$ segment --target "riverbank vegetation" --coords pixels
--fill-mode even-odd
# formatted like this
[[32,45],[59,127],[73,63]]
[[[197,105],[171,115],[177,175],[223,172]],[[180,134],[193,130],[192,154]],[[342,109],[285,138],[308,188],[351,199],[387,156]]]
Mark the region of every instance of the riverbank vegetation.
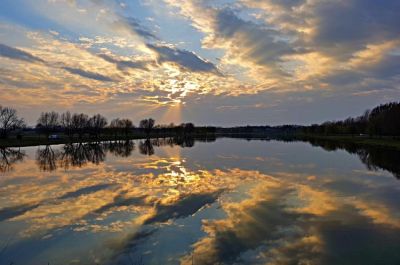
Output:
[[53,111],[40,113],[35,127],[28,127],[22,118],[18,117],[16,109],[0,106],[0,147],[23,146],[74,143],[81,142],[159,138],[172,137],[221,137],[260,138],[268,136],[293,137],[300,138],[307,140],[314,138],[338,141],[352,142],[358,144],[400,148],[400,103],[393,102],[378,106],[357,117],[350,117],[344,120],[325,122],[321,124],[314,124],[307,126],[302,125],[260,126],[243,126],[226,128],[210,126],[196,126],[192,123],[172,124],[167,125],[157,124],[155,120],[151,118],[141,120],[137,127],[129,118],[116,118],[110,121],[100,114],[96,114],[92,116],[82,113],[73,113],[69,112],[59,113]]
[[337,121],[329,121],[319,124],[314,124],[307,126],[300,125],[262,126],[245,126],[230,128],[218,128],[216,132],[220,135],[225,135],[230,137],[251,139],[269,137],[283,139],[296,139],[305,141],[324,140],[339,143],[337,142],[353,143],[358,145],[395,148],[400,150],[400,103],[396,102],[392,102],[375,107],[371,110],[367,110],[361,115],[357,117],[350,117],[346,119]]
[[114,140],[123,140],[173,137],[200,136],[215,135],[215,127],[200,126],[196,127],[193,123],[183,123],[176,125],[172,123],[168,125],[160,124],[156,124],[155,120],[151,118],[141,120],[137,128],[129,118],[115,118],[109,122],[103,115],[97,114],[90,116],[84,113],[72,113],[68,111],[61,114],[53,111],[41,113],[37,121],[36,127],[28,127],[22,118],[18,117],[16,109],[0,106],[0,147],[23,146],[58,144],[63,144],[81,142],[94,142]]
[[400,103],[398,102],[389,103],[380,105],[371,110],[367,110],[361,115],[357,117],[350,117],[344,120],[325,122],[321,124],[314,124],[310,126],[305,126],[300,130],[305,134],[328,135],[348,135],[353,136],[357,135],[375,137],[396,137],[400,136]]

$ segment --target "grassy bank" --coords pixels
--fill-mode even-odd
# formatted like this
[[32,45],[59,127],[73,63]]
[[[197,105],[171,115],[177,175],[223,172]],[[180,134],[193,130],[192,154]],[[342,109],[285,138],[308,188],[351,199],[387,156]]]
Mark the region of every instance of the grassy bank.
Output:
[[[22,147],[44,145],[49,145],[66,144],[84,142],[114,141],[143,139],[150,138],[157,138],[178,137],[182,137],[182,135],[170,134],[165,134],[153,133],[148,136],[145,134],[136,134],[120,135],[116,136],[112,135],[102,135],[97,138],[90,137],[86,137],[78,138],[76,137],[71,139],[67,136],[61,135],[59,139],[48,139],[44,136],[33,135],[29,136],[25,136],[20,140],[15,137],[10,137],[7,139],[0,139],[0,148],[11,147]],[[214,135],[208,134],[191,134],[190,137],[198,138],[215,137]]]
[[0,147],[24,147],[28,146],[47,145],[52,145],[82,142],[103,141],[125,139],[136,139],[141,138],[137,135],[131,135],[127,138],[121,137],[116,138],[112,136],[101,136],[97,139],[92,138],[88,137],[84,137],[80,139],[78,138],[69,139],[68,137],[60,137],[60,139],[54,139],[50,140],[43,136],[25,136],[20,140],[14,137],[11,137],[7,139],[0,139]]
[[[216,137],[240,138],[249,139],[279,138],[283,137],[286,139],[296,139],[305,141],[320,140],[342,143],[349,143],[364,146],[369,146],[390,148],[400,150],[400,138],[387,137],[373,138],[365,136],[345,136],[335,135],[325,136],[327,135],[303,134],[294,136],[286,135],[252,134],[216,134],[190,134],[189,137],[199,138]],[[71,139],[65,135],[61,135],[59,139],[48,139],[44,136],[33,135],[25,136],[20,140],[15,137],[11,137],[7,139],[0,139],[0,147],[20,147],[44,145],[50,145],[65,144],[83,142],[113,141],[116,140],[127,140],[144,139],[148,137],[144,134],[129,134],[127,135],[120,135],[116,136],[112,135],[102,135],[97,138],[89,137],[76,138]],[[148,138],[182,137],[182,135],[170,134],[151,133]]]
[[330,141],[339,142],[349,143],[366,146],[382,147],[396,149],[400,150],[400,138],[386,137],[372,138],[365,136],[351,136],[331,135],[327,136],[323,135],[306,135],[300,135],[299,138],[303,140],[311,140],[313,139]]

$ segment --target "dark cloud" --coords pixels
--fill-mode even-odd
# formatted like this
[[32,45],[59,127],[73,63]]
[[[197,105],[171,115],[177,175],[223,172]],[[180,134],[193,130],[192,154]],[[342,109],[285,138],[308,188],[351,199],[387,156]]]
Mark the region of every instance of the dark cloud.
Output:
[[175,219],[182,218],[186,217],[195,213],[199,210],[206,205],[212,204],[218,197],[221,193],[221,190],[216,192],[201,194],[192,194],[188,196],[180,198],[176,203],[170,205],[166,205],[160,204],[156,205],[156,214],[152,217],[146,220],[144,224],[149,224],[161,222],[165,222],[171,219]]
[[[318,229],[328,254],[322,255],[320,264],[364,264],[368,265],[379,264],[398,264],[400,261],[400,255],[395,251],[400,242],[400,233],[398,228],[375,222],[369,217],[361,214],[360,210],[350,205],[345,205],[325,217],[321,220],[317,221],[315,226]],[[377,247],[376,242],[385,242],[385,247]],[[337,222],[337,220],[343,220],[346,219],[346,222]],[[355,256],[354,253],[360,253]]]
[[[204,222],[203,230],[208,232],[208,237],[204,237],[194,244],[193,256],[196,264],[251,264],[260,262],[255,262],[255,256],[265,258],[268,264],[372,264],[397,264],[400,258],[394,250],[400,241],[399,228],[374,221],[374,216],[365,215],[362,209],[350,204],[338,204],[332,209],[323,214],[315,214],[311,211],[301,211],[294,210],[289,198],[298,192],[284,184],[278,188],[268,188],[264,191],[260,189],[260,193],[254,192],[252,197],[230,208],[226,219]],[[382,242],[382,239],[386,244],[384,248],[376,248],[376,242]],[[347,220],[343,222],[337,220]]]
[[[211,241],[205,238],[194,245],[199,248],[194,250],[196,258],[198,264],[234,264],[241,263],[240,257],[245,252],[256,249],[282,237],[281,229],[286,229],[286,237],[293,240],[296,239],[296,234],[290,232],[293,224],[300,225],[301,223],[300,219],[308,216],[300,213],[290,212],[285,208],[285,199],[291,194],[292,190],[288,188],[268,190],[268,196],[257,198],[256,203],[252,204],[244,204],[230,214],[228,222],[218,221],[207,223],[207,231],[213,231]],[[307,259],[301,260],[296,260],[293,256],[293,264],[301,264]]]
[[286,9],[291,9],[291,8],[299,6],[306,2],[306,0],[270,0],[271,3],[275,5],[279,6]]
[[148,70],[148,65],[152,62],[148,61],[137,61],[119,60],[114,58],[108,55],[104,54],[99,54],[98,56],[108,62],[115,64],[119,70],[123,71],[127,69],[127,68],[136,69]]
[[103,206],[99,208],[92,213],[97,214],[101,214],[107,211],[116,207],[126,206],[135,205],[143,205],[147,204],[145,202],[146,196],[132,197],[125,197],[124,194],[120,194],[114,198],[112,202]]
[[[131,17],[126,17],[122,15],[118,14],[116,14],[118,18],[115,22],[110,25],[115,28],[122,29],[122,28],[127,29],[133,33],[138,35],[146,39],[151,40],[158,40],[158,37],[154,34],[148,29],[142,25],[138,19]],[[110,2],[114,2],[119,5],[121,3],[118,1],[90,0],[91,3],[99,7],[108,8],[109,8],[109,6]],[[67,0],[72,6],[76,6],[78,5],[76,0]]]
[[217,45],[226,41],[230,42],[231,56],[237,56],[245,60],[266,68],[280,75],[287,75],[287,73],[283,72],[279,65],[282,56],[292,54],[296,52],[296,50],[284,37],[281,32],[271,28],[268,28],[264,25],[254,23],[250,21],[246,21],[240,18],[230,9],[219,9],[215,19],[215,41]]
[[[114,255],[110,258],[111,264],[136,264],[133,260],[131,254],[142,244],[152,236],[159,230],[157,229],[148,229],[134,233],[129,234],[120,240],[114,240],[107,243],[106,246],[110,249],[114,251]],[[136,262],[141,265],[140,259]]]
[[[398,15],[400,11],[400,2],[396,0],[389,0],[382,2],[371,0],[352,0],[342,1],[340,0],[311,2],[302,0],[268,0],[264,1],[252,0],[245,0],[246,4],[251,7],[261,8],[265,11],[270,11],[272,6],[281,8],[281,11],[270,15],[274,19],[268,19],[268,22],[264,25],[278,30],[281,35],[287,33],[293,38],[297,40],[293,45],[300,45],[303,49],[323,52],[334,56],[338,58],[344,58],[350,56],[353,52],[364,48],[369,44],[382,42],[399,38],[400,34],[400,16]],[[293,30],[295,27],[312,29],[312,33],[303,34]],[[302,5],[298,10],[293,10],[293,7],[298,7]],[[291,29],[286,28],[290,23]]]
[[135,32],[146,39],[152,39],[156,40],[159,38],[156,36],[143,26],[140,24],[139,20],[136,19],[131,17],[127,17],[125,18],[124,19],[125,23]]
[[63,69],[69,72],[69,73],[78,75],[83,77],[100,81],[110,82],[114,81],[112,78],[96,73],[88,71],[83,70],[78,68],[67,67],[63,67]]
[[326,1],[322,2],[315,7],[314,14],[317,18],[316,25],[316,32],[314,40],[317,45],[325,48],[345,46],[350,53],[355,49],[362,48],[367,44],[378,42],[385,40],[399,38],[400,34],[400,18],[399,14],[400,10],[400,2],[396,0],[388,0],[383,3],[375,0],[353,0],[337,3],[338,2]]
[[186,50],[183,50],[166,46],[147,44],[148,48],[157,53],[157,57],[159,63],[168,62],[172,62],[177,64],[184,68],[188,69],[195,72],[211,72],[216,74],[220,74],[218,70],[214,64],[210,62],[206,61],[198,56],[194,53]]
[[[175,203],[167,205],[159,204],[155,206],[156,210],[156,214],[145,221],[143,225],[153,225],[159,223],[166,222],[172,219],[184,218],[194,214],[205,206],[214,203],[222,191],[218,191],[214,192],[197,194],[192,194],[185,196],[181,196]],[[122,254],[133,253],[138,246],[142,244],[151,237],[154,233],[158,231],[158,228],[149,228],[153,226],[145,226],[141,231],[129,235],[118,242],[111,242],[108,246],[116,252],[112,260],[124,261],[127,257]],[[144,198],[138,198],[124,199],[120,196],[117,196],[118,199],[113,201],[118,205],[126,205],[126,202],[130,203],[133,202],[143,205]],[[108,205],[104,206],[108,211]],[[100,213],[105,211],[99,209]],[[110,204],[114,206],[114,203]]]
[[[0,222],[22,215],[35,209],[45,204],[54,201],[50,200],[43,200],[33,204],[27,204],[14,206],[0,209]],[[56,201],[60,199],[69,199],[79,197],[79,196],[97,192],[97,191],[105,189],[111,186],[111,184],[101,184],[79,189],[75,191],[66,193],[66,194],[60,197],[55,199]]]
[[19,205],[11,207],[0,209],[0,222],[19,216],[24,214],[40,206],[42,204],[38,203],[37,204],[33,204]]
[[342,70],[333,71],[319,79],[323,82],[326,82],[334,86],[339,87],[347,85],[352,85],[356,86],[362,82],[367,83],[367,80],[370,79],[380,80],[381,86],[374,89],[388,88],[384,84],[390,81],[396,82],[396,79],[400,77],[400,55],[389,55],[383,57],[379,62],[375,63],[361,65],[354,69]]
[[44,60],[29,53],[22,50],[5,45],[0,43],[0,56],[8,58],[13,59],[34,63],[44,63]]
[[60,197],[59,199],[68,199],[78,197],[82,195],[85,195],[97,192],[98,191],[108,188],[113,185],[109,184],[99,184],[97,185],[91,186],[82,188],[75,191],[69,192]]
[[[50,199],[48,199],[32,204],[27,204],[8,207],[0,209],[0,222],[20,216],[37,208],[48,203],[54,203],[54,201]],[[82,195],[93,193],[102,189],[106,188],[111,185],[107,184],[103,184],[101,185],[97,185],[80,189],[74,192],[70,192],[60,197],[55,199],[56,201],[60,199],[69,199],[73,198],[78,197]]]
[[121,30],[126,32],[127,31],[134,34],[139,36],[147,40],[158,40],[159,38],[148,29],[141,24],[140,21],[135,18],[131,17],[121,17],[111,25],[114,29]]
[[400,77],[400,55],[389,55],[384,58],[378,63],[377,64],[365,65],[365,71],[367,76],[382,79],[387,79],[395,77]]
[[337,86],[344,86],[350,84],[354,84],[358,83],[363,80],[364,76],[361,72],[352,70],[336,70],[338,71],[333,71],[327,75],[319,79],[323,82],[329,83],[330,85]]
[[[246,21],[230,9],[215,9],[214,37],[217,46],[225,40],[232,43],[228,50],[233,55],[267,68],[279,74],[288,75],[287,71],[281,69],[282,58],[287,55],[315,51],[326,55],[342,62],[351,58],[357,52],[364,49],[371,44],[379,44],[393,40],[398,40],[400,35],[400,2],[395,0],[389,0],[383,3],[372,0],[324,1],[311,4],[303,0],[270,0],[266,1],[246,0],[246,4],[251,7],[262,8],[266,11],[270,11],[272,7],[279,7],[281,11],[271,15],[272,18],[259,24],[251,21]],[[398,75],[398,69],[393,55],[393,60],[386,57],[385,62],[375,66],[369,65],[367,69],[347,71],[342,71],[338,74],[330,72],[323,78],[333,80],[332,86],[337,83],[344,84],[346,79],[351,84],[369,77],[383,79],[394,77]],[[303,34],[292,29],[297,27],[313,29],[311,34]],[[336,80],[329,75],[339,75],[340,80]],[[303,5],[301,9],[294,10],[292,9]],[[286,27],[290,24],[291,28]],[[366,64],[363,68],[367,68]]]

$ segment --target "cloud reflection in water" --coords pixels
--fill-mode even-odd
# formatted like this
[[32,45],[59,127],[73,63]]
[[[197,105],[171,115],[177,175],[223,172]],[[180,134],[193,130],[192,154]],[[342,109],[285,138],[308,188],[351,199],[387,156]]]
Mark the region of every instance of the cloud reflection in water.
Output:
[[[0,237],[15,234],[15,240],[4,254],[7,258],[27,264],[37,262],[46,256],[52,263],[78,256],[81,264],[96,260],[101,264],[129,264],[131,258],[135,260],[143,259],[145,264],[191,264],[192,260],[198,264],[354,264],[361,261],[365,264],[378,264],[378,256],[388,264],[399,259],[394,249],[400,242],[400,217],[398,213],[399,188],[397,179],[389,176],[387,172],[366,171],[359,159],[351,160],[348,165],[332,164],[327,168],[324,164],[347,154],[326,152],[303,143],[253,142],[223,139],[211,144],[197,143],[191,149],[181,149],[168,140],[148,141],[145,150],[154,149],[154,155],[140,150],[145,141],[90,144],[81,144],[50,147],[26,148],[23,163],[14,164],[14,169],[3,173],[0,189],[1,206],[0,211]],[[66,247],[71,237],[84,243],[80,249]],[[33,246],[39,250],[40,256],[26,251]],[[374,242],[381,242],[382,247],[373,247]],[[292,156],[302,150],[304,156]],[[25,251],[24,258],[16,254]],[[190,142],[180,146],[193,146]]]

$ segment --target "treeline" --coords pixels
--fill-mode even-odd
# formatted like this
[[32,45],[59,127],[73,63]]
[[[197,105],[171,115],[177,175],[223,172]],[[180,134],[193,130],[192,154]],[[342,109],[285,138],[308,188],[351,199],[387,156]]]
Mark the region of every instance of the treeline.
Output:
[[365,111],[363,115],[354,118],[350,117],[344,120],[338,121],[328,121],[321,124],[315,124],[308,126],[297,125],[263,126],[242,126],[227,128],[217,128],[217,134],[222,135],[226,135],[232,137],[246,137],[284,135],[312,134],[319,135],[358,135],[381,136],[400,136],[400,102],[393,102],[391,103],[383,104],[371,110]]
[[393,102],[391,103],[383,104],[376,107],[374,109],[365,111],[363,115],[354,118],[352,117],[339,121],[331,121],[320,124],[314,124],[310,126],[306,126],[302,128],[302,132],[308,134],[337,135],[358,135],[381,136],[400,136],[400,102]]
[[[119,118],[113,119],[109,124],[107,118],[98,113],[92,116],[82,113],[71,113],[68,111],[61,114],[53,111],[51,112],[42,112],[37,120],[36,131],[40,134],[44,134],[48,138],[50,135],[58,133],[64,133],[67,137],[72,138],[76,137],[81,138],[89,136],[96,138],[103,134],[111,134],[116,136],[123,135],[128,136],[135,127],[130,119],[123,119]],[[139,127],[146,133],[150,133],[155,125],[155,120],[150,118],[141,121]]]
[[0,106],[0,138],[7,139],[12,132],[22,139],[23,131],[32,131],[37,134],[43,135],[47,138],[57,138],[62,134],[68,138],[72,139],[76,138],[80,139],[87,138],[98,139],[103,136],[110,137],[119,138],[123,137],[127,138],[133,136],[140,137],[185,135],[201,134],[199,135],[215,133],[215,127],[197,127],[192,123],[183,123],[176,125],[172,123],[168,125],[156,124],[155,120],[151,118],[141,120],[137,127],[133,123],[129,118],[116,118],[108,122],[107,118],[100,114],[90,116],[84,113],[72,113],[68,111],[63,113],[59,113],[54,111],[46,112],[42,112],[37,120],[36,126],[32,129],[26,128],[26,124],[24,120],[17,115],[17,111],[12,108]]
[[302,129],[302,126],[294,125],[290,125],[268,126],[269,125],[261,126],[253,126],[247,125],[249,126],[241,126],[226,128],[217,128],[216,131],[218,134],[231,136],[234,137],[237,135],[239,137],[246,137],[246,135],[252,136],[257,135],[279,135],[292,134],[297,132]]
[[[40,135],[44,135],[48,138],[56,134],[61,133],[70,138],[76,138],[81,139],[85,137],[93,138],[97,139],[101,136],[119,138],[123,137],[127,138],[132,136],[139,137],[151,137],[182,135],[204,135],[211,134],[224,135],[238,137],[254,137],[254,135],[291,135],[301,133],[306,134],[329,135],[359,135],[382,136],[400,136],[400,102],[392,102],[375,107],[374,109],[365,111],[363,115],[354,118],[352,117],[339,121],[330,121],[319,124],[314,124],[310,126],[289,125],[273,126],[244,126],[227,128],[203,126],[205,127],[197,127],[192,123],[184,123],[177,125],[172,124],[166,125],[156,124],[154,119],[150,118],[141,120],[137,128],[130,119],[124,118],[125,119],[117,118],[108,122],[106,118],[100,114],[90,116],[83,113],[71,113],[68,111],[61,114],[53,111],[49,112],[42,112],[33,131]],[[11,132],[19,132],[27,126],[24,120],[18,116],[15,109],[0,106],[0,138],[7,138]],[[22,137],[21,133],[16,133],[17,137]]]
[[100,114],[89,116],[83,113],[76,113],[72,114],[68,111],[59,115],[57,112],[43,112],[39,118],[36,127],[37,132],[44,134],[48,137],[56,133],[63,133],[70,138],[78,137],[80,139],[84,137],[97,138],[103,135],[112,136],[119,139],[121,136],[128,137],[133,135],[147,137],[151,136],[174,135],[191,135],[200,131],[201,131],[202,127],[198,128],[197,129],[193,123],[183,123],[178,125],[172,124],[167,125],[159,124],[157,125],[154,119],[150,118],[141,120],[137,128],[129,118],[115,118],[108,123],[107,119]]

